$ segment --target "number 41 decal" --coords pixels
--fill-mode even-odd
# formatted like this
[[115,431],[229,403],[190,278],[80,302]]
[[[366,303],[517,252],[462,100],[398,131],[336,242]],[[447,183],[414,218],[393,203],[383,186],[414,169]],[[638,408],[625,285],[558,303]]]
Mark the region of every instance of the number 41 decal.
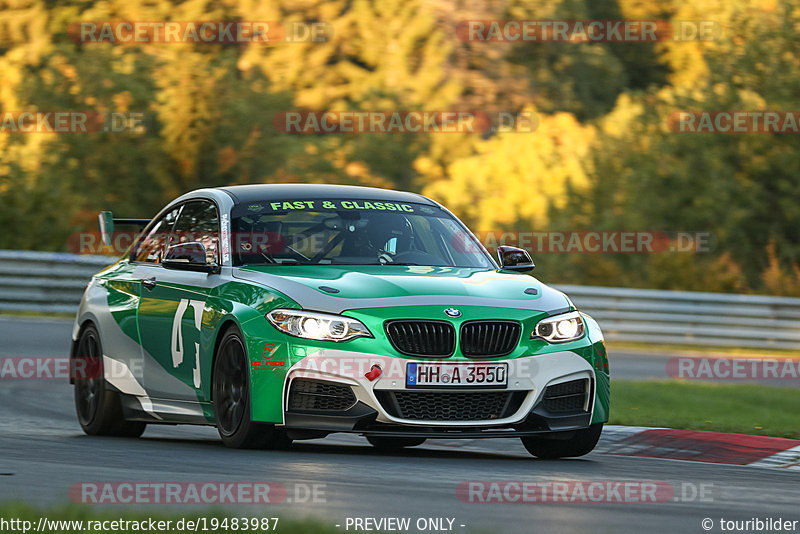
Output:
[[[197,300],[181,299],[175,314],[173,322],[171,341],[171,352],[173,365],[176,369],[184,360],[184,350],[181,324],[184,314],[190,305],[193,309],[195,326],[199,334],[201,328],[201,324],[204,305],[204,301]],[[198,342],[195,342],[195,366],[193,370],[193,381],[195,389],[199,389],[201,384],[200,369],[200,346]]]

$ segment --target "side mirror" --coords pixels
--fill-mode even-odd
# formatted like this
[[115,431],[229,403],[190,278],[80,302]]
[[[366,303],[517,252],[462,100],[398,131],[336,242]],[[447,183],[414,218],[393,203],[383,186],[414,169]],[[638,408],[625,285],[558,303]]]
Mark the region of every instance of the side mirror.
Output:
[[198,242],[188,242],[170,246],[162,263],[162,266],[168,269],[191,271],[204,272],[210,274],[217,274],[221,271],[219,265],[207,263],[207,255],[206,250],[203,244]]
[[497,253],[501,269],[522,272],[532,271],[535,267],[529,254],[526,250],[509,246],[497,246]]

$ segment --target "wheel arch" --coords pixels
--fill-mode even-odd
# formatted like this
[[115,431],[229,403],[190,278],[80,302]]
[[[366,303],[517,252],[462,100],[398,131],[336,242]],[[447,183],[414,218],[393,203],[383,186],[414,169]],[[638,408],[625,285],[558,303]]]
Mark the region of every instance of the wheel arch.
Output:
[[73,374],[71,371],[73,367],[73,362],[76,357],[80,339],[87,326],[92,325],[97,330],[101,345],[103,344],[102,335],[98,326],[96,318],[92,314],[87,314],[76,321],[74,329],[75,333],[71,342],[70,348],[69,363],[70,374],[69,379],[69,384],[74,386],[74,379]]
[[215,363],[219,348],[222,340],[229,330],[236,329],[242,337],[246,348],[247,346],[246,341],[244,338],[244,331],[239,322],[234,315],[230,314],[224,317],[220,322],[215,335],[213,349],[211,356],[210,367],[209,398],[213,403],[213,390]]

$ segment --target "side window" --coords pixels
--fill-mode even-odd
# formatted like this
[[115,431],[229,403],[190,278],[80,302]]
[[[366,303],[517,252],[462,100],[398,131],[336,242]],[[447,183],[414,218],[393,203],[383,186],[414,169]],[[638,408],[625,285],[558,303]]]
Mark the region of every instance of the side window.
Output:
[[134,260],[139,262],[160,263],[166,249],[166,244],[181,208],[179,207],[170,211],[157,222],[140,242],[134,254]]
[[198,242],[204,245],[207,254],[206,263],[219,263],[217,254],[219,239],[219,216],[215,205],[209,201],[199,200],[188,202],[184,204],[167,246],[191,242]]

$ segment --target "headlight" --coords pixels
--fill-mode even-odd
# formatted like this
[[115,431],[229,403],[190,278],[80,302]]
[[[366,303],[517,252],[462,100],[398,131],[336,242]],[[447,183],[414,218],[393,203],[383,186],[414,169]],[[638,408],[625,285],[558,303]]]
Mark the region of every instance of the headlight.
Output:
[[285,309],[276,309],[265,316],[276,328],[285,333],[296,337],[324,341],[344,341],[359,337],[373,337],[365,325],[354,319],[345,316]]
[[585,324],[578,311],[571,312],[554,316],[543,319],[537,324],[530,338],[541,338],[551,343],[561,343],[575,340],[585,336]]

